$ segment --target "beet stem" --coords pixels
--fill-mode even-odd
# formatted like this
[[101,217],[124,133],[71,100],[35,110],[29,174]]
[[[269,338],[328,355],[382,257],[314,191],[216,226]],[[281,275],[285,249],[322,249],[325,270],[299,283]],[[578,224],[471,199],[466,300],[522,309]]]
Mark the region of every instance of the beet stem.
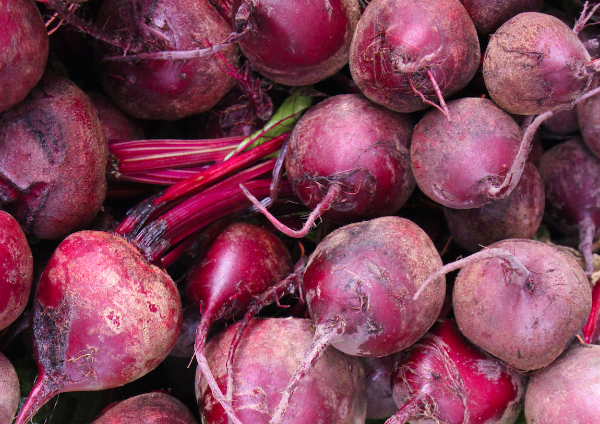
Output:
[[585,343],[590,343],[594,334],[597,325],[598,317],[600,313],[600,282],[597,282],[592,291],[592,306],[590,314],[586,323],[582,331],[583,333]]
[[240,186],[246,196],[258,210],[260,212],[280,231],[289,237],[298,238],[304,237],[310,230],[316,221],[322,214],[322,213],[330,208],[332,203],[338,199],[342,192],[341,188],[339,184],[332,184],[329,188],[327,194],[323,199],[310,214],[306,222],[300,230],[293,230],[283,224],[266,209],[257,198],[252,195],[241,183]]
[[44,375],[36,382],[27,399],[20,411],[14,423],[15,424],[25,424],[32,419],[39,409],[62,390],[63,385],[52,378]]
[[386,420],[384,424],[405,424],[413,419],[422,412],[423,401],[421,392],[417,392],[412,396],[402,406],[395,414]]
[[497,258],[504,260],[507,264],[509,272],[513,272],[522,277],[520,285],[524,286],[530,278],[530,272],[516,257],[505,249],[497,248],[493,248],[480,251],[467,257],[445,265],[441,268],[430,275],[422,284],[415,294],[412,300],[416,301],[431,282],[440,277],[448,273],[469,265],[475,263],[488,259]]
[[591,276],[594,271],[594,263],[592,251],[593,247],[593,240],[596,230],[595,225],[591,217],[588,216],[579,223],[580,235],[580,243],[578,247],[584,258],[586,267],[585,271],[586,275]]
[[289,405],[290,399],[293,394],[300,383],[302,378],[307,374],[334,339],[344,332],[345,328],[345,322],[340,319],[333,320],[331,325],[324,326],[320,324],[317,327],[311,348],[303,360],[296,369],[275,410],[269,424],[281,424],[284,415]]

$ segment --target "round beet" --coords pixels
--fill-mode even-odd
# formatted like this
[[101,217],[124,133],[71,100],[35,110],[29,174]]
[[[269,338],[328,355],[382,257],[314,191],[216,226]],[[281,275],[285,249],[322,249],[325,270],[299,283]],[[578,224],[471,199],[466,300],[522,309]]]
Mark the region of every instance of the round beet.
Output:
[[586,424],[600,421],[600,403],[596,402],[600,394],[600,346],[594,345],[577,345],[567,351],[545,369],[532,374],[525,397],[525,416],[528,424],[559,424],[564,423],[566,419],[573,424]]
[[541,224],[544,213],[545,200],[544,193],[544,184],[538,172],[533,164],[527,163],[523,174],[517,186],[506,198],[490,202],[481,208],[465,209],[458,209],[444,208],[444,214],[454,241],[465,249],[474,252],[497,241],[513,238],[529,239],[533,237]]
[[449,121],[440,111],[432,110],[423,117],[416,126],[413,133],[411,148],[412,169],[418,186],[429,198],[447,207],[458,209],[465,209],[482,207],[494,199],[502,198],[510,193],[506,190],[497,191],[506,178],[507,173],[515,161],[523,136],[519,127],[514,120],[491,101],[483,98],[462,98],[448,103],[448,110],[453,119]]
[[[314,337],[314,328],[310,320],[294,318],[282,319],[269,318],[252,320],[238,348],[233,366],[234,380],[232,393],[234,408],[242,423],[265,424],[270,423],[271,415],[295,369],[301,362]],[[359,358],[349,356],[329,347],[302,381],[291,399],[285,424],[312,424],[321,422],[331,424],[364,424],[367,407],[364,368]],[[234,324],[218,334],[207,344],[206,351],[208,361],[220,386],[225,392],[227,353],[238,324]],[[212,393],[202,375],[197,373],[196,394],[203,424],[227,424],[227,417],[221,407],[213,398]]]
[[0,353],[0,423],[7,424],[11,423],[19,406],[20,396],[20,387],[17,374],[12,364],[4,355]]
[[285,164],[288,177],[297,195],[310,209],[314,209],[326,196],[332,186],[338,186],[342,191],[322,216],[331,220],[343,223],[393,214],[404,204],[416,186],[410,167],[410,138],[412,130],[411,120],[407,116],[396,113],[373,103],[361,95],[350,94],[332,97],[312,108],[298,121],[291,134]]
[[323,80],[339,71],[348,61],[350,43],[360,16],[360,9],[358,0],[304,0],[300,1],[264,0],[234,0],[233,4],[234,26],[238,32],[246,31],[239,41],[240,48],[249,61],[261,74],[278,83],[293,86],[309,85]]
[[[424,0],[416,2],[411,0],[380,0],[369,3],[359,22],[350,50],[350,68],[352,76],[358,87],[369,99],[390,109],[402,112],[411,112],[423,109],[443,96],[449,96],[464,87],[474,77],[480,62],[480,48],[475,27],[467,12],[458,0]],[[436,85],[442,93],[436,93]]]
[[92,424],[197,424],[189,409],[181,402],[175,398],[165,393],[156,392],[136,396],[120,402],[104,412],[100,417],[94,420]]
[[19,222],[26,233],[42,239],[60,239],[73,232],[89,225],[101,207],[106,194],[106,168],[108,153],[106,141],[95,108],[87,95],[68,80],[48,73],[24,101],[0,115],[0,200],[0,206],[12,214]]
[[524,115],[534,115],[567,107],[587,91],[591,83],[594,70],[590,64],[591,60],[590,55],[574,30],[570,28],[559,19],[550,15],[534,12],[526,12],[515,16],[501,26],[491,37],[484,57],[483,70],[485,84],[493,101],[509,113]]
[[33,276],[33,259],[31,250],[25,235],[18,223],[13,217],[4,211],[0,211],[0,330],[4,329],[20,316],[29,300]]
[[515,368],[522,370],[532,370],[545,367],[559,356],[582,328],[591,311],[591,292],[590,285],[581,267],[574,258],[549,245],[531,240],[510,239],[490,245],[489,249],[498,248],[510,252],[528,271],[530,275],[524,275],[509,267],[503,259],[495,258],[479,261],[462,268],[454,282],[453,303],[455,317],[461,331],[471,342]]
[[175,344],[182,320],[182,306],[177,288],[166,272],[147,263],[135,247],[120,237],[98,231],[82,231],[69,235],[55,250],[39,280],[33,306],[33,322],[32,329],[39,376],[15,423],[26,424],[42,405],[60,392],[102,390],[123,385],[141,377],[156,367],[168,354]]
[[21,102],[42,77],[48,56],[49,46],[49,41],[46,28],[42,17],[33,0],[0,0],[0,50],[0,94],[0,112],[5,110]]
[[470,344],[459,331],[454,320],[445,320],[437,322],[423,338],[404,352],[397,353],[397,358],[391,378],[394,398],[400,410],[385,424],[403,424],[407,421],[427,420],[448,424],[509,424],[514,423],[522,408],[525,391],[525,377],[507,367]]
[[116,106],[110,99],[100,92],[91,92],[87,93],[95,107],[107,141],[114,140],[140,140],[145,138],[143,130],[138,122],[132,118],[126,115],[120,110]]
[[[123,50],[98,41],[96,50],[100,80],[105,91],[120,108],[133,117],[147,119],[174,120],[209,110],[234,86],[234,79],[226,73],[227,66],[221,58],[232,64],[236,63],[235,48],[231,46],[221,50],[220,54],[182,60],[148,59],[116,62],[102,60],[107,56],[118,56],[124,54]],[[125,43],[132,40],[141,41],[145,52],[194,50],[220,43],[228,37],[231,31],[229,26],[218,13],[208,0],[171,0],[167,1],[141,0],[108,0],[103,2],[96,24],[106,33],[118,35]]]

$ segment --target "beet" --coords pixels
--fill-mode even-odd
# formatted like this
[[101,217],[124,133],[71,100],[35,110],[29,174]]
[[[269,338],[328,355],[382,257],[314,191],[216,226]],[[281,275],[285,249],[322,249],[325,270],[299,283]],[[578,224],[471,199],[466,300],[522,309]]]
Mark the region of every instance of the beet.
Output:
[[522,370],[532,370],[545,367],[559,356],[582,328],[590,312],[591,306],[591,289],[584,272],[573,257],[549,245],[531,240],[510,239],[492,244],[488,250],[496,248],[510,252],[529,271],[525,276],[498,257],[475,262],[461,269],[454,283],[453,304],[455,317],[461,331],[471,342],[515,368]]
[[[174,120],[209,110],[234,86],[234,79],[226,73],[226,65],[221,58],[232,64],[236,63],[235,48],[231,46],[221,50],[221,54],[183,60],[161,59],[122,61],[105,61],[104,57],[124,55],[123,50],[99,41],[96,50],[100,80],[105,91],[122,110],[134,117],[147,119]],[[208,0],[187,1],[183,0],[160,1],[148,0],[105,0],[99,12],[97,24],[106,34],[115,34],[126,43],[134,40],[142,43],[138,53],[145,52],[176,51],[200,49],[223,41],[230,35],[230,28]]]
[[520,13],[537,11],[542,4],[543,0],[460,0],[472,19],[477,31],[481,34],[491,34],[504,23],[511,18]]
[[576,112],[577,120],[581,134],[583,140],[592,153],[598,157],[600,157],[600,122],[599,118],[600,110],[600,95],[595,95],[576,105]]
[[488,99],[480,98],[461,98],[448,103],[448,110],[453,119],[449,122],[443,114],[436,110],[429,111],[414,128],[411,147],[412,170],[419,188],[431,199],[447,207],[458,209],[467,209],[481,207],[493,200],[505,197],[511,192],[502,187],[508,172],[516,159],[523,136],[519,127],[513,119]]
[[95,107],[107,141],[114,140],[139,140],[145,138],[143,129],[138,121],[126,115],[116,107],[116,106],[110,99],[100,92],[90,92],[87,93]]
[[42,405],[60,392],[100,390],[120,386],[141,377],[153,369],[164,359],[175,344],[182,320],[182,306],[176,287],[167,273],[147,263],[132,245],[120,237],[98,231],[82,231],[69,235],[55,250],[39,280],[33,306],[33,331],[35,353],[38,364],[39,376],[15,423],[25,424]]
[[25,235],[16,220],[8,213],[0,210],[0,326],[0,330],[6,328],[21,315],[29,299],[33,277],[33,260],[32,253]]
[[480,208],[466,209],[458,209],[444,208],[444,214],[454,241],[468,251],[475,252],[486,246],[501,240],[515,238],[530,239],[535,235],[542,221],[545,203],[544,184],[538,172],[533,164],[527,163],[524,173],[517,186],[506,198],[491,202]]
[[[287,382],[303,359],[303,352],[308,349],[314,336],[314,330],[310,320],[294,318],[281,319],[269,318],[254,318],[238,348],[233,366],[234,379],[233,402],[235,411],[243,423],[268,423]],[[289,405],[289,412],[286,416],[285,424],[312,424],[320,422],[331,424],[364,424],[366,412],[366,390],[363,366],[359,358],[349,356],[329,347],[302,381]],[[227,353],[238,324],[234,324],[215,336],[207,345],[206,352],[208,361],[220,386],[225,390]],[[198,372],[196,388],[199,409],[205,424],[227,424],[227,418],[219,404],[214,399],[202,375]]]
[[175,398],[165,393],[156,392],[154,393],[142,394],[118,403],[107,410],[98,418],[91,424],[197,424],[189,410],[185,405]]
[[21,102],[42,77],[48,56],[49,46],[49,40],[43,19],[33,0],[0,0],[0,26],[2,30],[0,34],[0,50],[3,54],[0,58],[0,111],[1,112]]
[[108,153],[106,141],[95,109],[87,95],[68,80],[48,73],[24,101],[0,115],[0,200],[0,207],[13,215],[26,233],[42,239],[60,239],[73,232],[89,225],[101,207],[106,193],[106,168]]
[[362,358],[365,369],[366,384],[367,390],[367,419],[384,419],[389,417],[395,413],[398,409],[393,397],[390,383],[392,370],[395,360],[395,354],[375,358],[365,357]]
[[4,355],[0,353],[0,423],[5,424],[11,424],[19,405],[20,395],[20,387],[17,374],[12,364]]
[[[475,76],[480,60],[480,48],[475,28],[469,15],[458,0],[427,0],[416,2],[409,0],[380,0],[369,3],[359,22],[350,50],[350,69],[354,80],[363,94],[373,101],[393,110],[401,112],[411,112],[424,109],[442,96],[446,97],[463,88]],[[436,84],[442,93],[436,93]]]
[[398,354],[392,375],[393,396],[399,408],[398,413],[388,420],[385,424],[403,424],[407,421],[430,420],[447,424],[513,424],[522,409],[525,392],[525,377],[512,370],[478,349],[466,340],[459,330],[454,320],[443,320],[437,322],[423,338],[407,350]]
[[239,41],[239,46],[252,65],[263,75],[277,83],[293,86],[309,85],[323,80],[333,75],[348,63],[349,49],[353,34],[360,16],[359,2],[355,0],[317,0],[303,1],[259,0],[234,0],[232,9],[234,26],[238,32],[245,32]]
[[493,101],[509,113],[524,115],[535,115],[569,106],[589,89],[595,71],[588,52],[575,31],[553,16],[536,12],[526,12],[517,15],[502,25],[491,37],[484,57],[483,72],[486,86]]
[[600,405],[596,400],[600,393],[598,388],[600,383],[600,346],[594,345],[576,345],[567,351],[546,368],[531,375],[525,398],[525,415],[528,424],[555,424],[564,423],[567,418],[570,423],[579,424],[597,422],[600,418]]

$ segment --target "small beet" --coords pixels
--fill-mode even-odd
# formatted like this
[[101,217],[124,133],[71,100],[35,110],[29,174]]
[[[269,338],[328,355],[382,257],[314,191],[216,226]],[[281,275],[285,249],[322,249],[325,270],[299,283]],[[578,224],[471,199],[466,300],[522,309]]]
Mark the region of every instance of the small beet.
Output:
[[11,424],[19,405],[20,395],[20,387],[17,374],[12,364],[4,355],[0,353],[0,424]]
[[42,239],[60,239],[73,232],[89,225],[101,207],[106,195],[106,168],[108,153],[106,141],[95,108],[87,95],[68,80],[48,73],[25,100],[0,115],[0,200],[0,207],[15,217],[26,233]]
[[48,56],[49,46],[49,40],[43,19],[33,0],[0,0],[0,45],[0,94],[0,112],[5,110],[21,102],[42,77]]
[[101,416],[92,422],[92,424],[197,424],[188,408],[181,402],[175,398],[165,393],[156,392],[136,396],[120,402],[104,412]]

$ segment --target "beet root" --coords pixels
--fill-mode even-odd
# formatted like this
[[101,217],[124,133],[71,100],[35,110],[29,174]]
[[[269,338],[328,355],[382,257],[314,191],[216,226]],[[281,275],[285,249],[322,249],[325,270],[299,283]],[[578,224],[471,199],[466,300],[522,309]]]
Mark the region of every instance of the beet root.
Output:
[[409,0],[383,0],[369,3],[359,22],[350,49],[350,69],[354,80],[363,94],[373,101],[395,111],[410,112],[424,109],[444,96],[449,96],[464,87],[474,77],[480,62],[480,48],[475,27],[467,12],[458,0],[429,0],[416,2]]
[[461,332],[473,343],[516,369],[525,370],[538,369],[546,366],[559,356],[582,328],[591,311],[591,292],[590,285],[581,267],[574,258],[551,246],[532,240],[511,239],[492,244],[489,249],[503,249],[511,253],[530,272],[525,276],[508,266],[504,260],[493,258],[473,263],[461,269],[455,281],[453,296],[454,313]]
[[471,18],[479,34],[488,34],[492,33],[505,22],[519,13],[537,11],[542,4],[542,0],[460,0]]
[[553,16],[536,12],[526,12],[515,16],[501,26],[491,37],[484,57],[483,70],[485,84],[493,101],[509,113],[523,115],[535,115],[550,111],[568,107],[589,89],[595,71],[590,65],[591,57],[575,31]]
[[130,398],[115,405],[104,411],[100,417],[94,420],[92,424],[197,424],[189,409],[181,402],[175,398],[165,393],[156,392],[152,393],[144,394]]
[[360,17],[360,9],[358,0],[332,0],[290,1],[284,2],[277,0],[237,0],[233,2],[234,25],[239,32],[246,31],[239,41],[240,48],[249,61],[261,74],[278,83],[293,86],[309,85],[323,80],[333,75],[348,63],[349,49],[353,34]]
[[40,278],[33,306],[33,323],[34,345],[39,374],[37,382],[14,424],[25,424],[43,404],[59,392],[100,390],[120,386],[141,377],[153,369],[164,359],[175,344],[182,320],[182,306],[176,287],[166,272],[148,264],[133,246],[120,237],[98,231],[83,231],[69,235],[55,250]]
[[33,259],[31,250],[25,235],[16,220],[6,212],[0,210],[0,326],[0,330],[4,329],[20,316],[29,300],[33,277]]
[[2,54],[0,61],[0,108],[1,112],[21,102],[42,77],[48,56],[49,46],[49,39],[42,17],[33,0],[0,0],[0,26],[2,30],[0,34],[0,50]]
[[18,408],[20,399],[20,387],[17,374],[13,366],[10,362],[4,355],[0,353],[0,423],[5,424],[10,424],[12,421]]
[[437,322],[423,338],[404,352],[398,353],[391,380],[394,398],[399,408],[398,413],[388,420],[386,424],[403,424],[407,421],[428,420],[450,424],[513,424],[522,408],[525,392],[525,377],[507,367],[469,343],[459,331],[454,320],[444,320]]
[[[267,319],[255,318],[251,322],[238,348],[233,365],[234,380],[233,393],[234,410],[242,422],[255,424],[268,423],[286,385],[298,364],[302,361],[304,351],[308,349],[314,337],[314,332],[310,320],[293,318],[283,319]],[[290,403],[285,424],[313,424],[319,422],[334,424],[364,424],[366,412],[366,395],[364,369],[360,360],[329,348],[302,381]],[[206,355],[209,363],[221,388],[225,390],[227,353],[238,324],[234,324],[213,338],[206,346]],[[227,424],[227,417],[219,404],[215,402],[204,378],[198,372],[196,383],[196,394],[203,424]]]
[[101,207],[106,195],[106,170],[108,151],[102,128],[95,109],[88,96],[72,82],[48,73],[23,102],[4,112],[0,118],[0,206],[16,218],[26,233],[42,239],[60,239],[73,232],[84,228],[89,225]]
[[578,123],[581,132],[581,136],[583,140],[588,147],[596,156],[600,158],[600,95],[596,95],[576,105],[577,124]]
[[600,405],[596,400],[599,394],[600,376],[600,346],[594,345],[577,345],[567,351],[546,368],[531,375],[525,398],[525,416],[528,423],[559,424],[564,422],[566,416],[572,424],[580,424],[596,422],[600,419]]

